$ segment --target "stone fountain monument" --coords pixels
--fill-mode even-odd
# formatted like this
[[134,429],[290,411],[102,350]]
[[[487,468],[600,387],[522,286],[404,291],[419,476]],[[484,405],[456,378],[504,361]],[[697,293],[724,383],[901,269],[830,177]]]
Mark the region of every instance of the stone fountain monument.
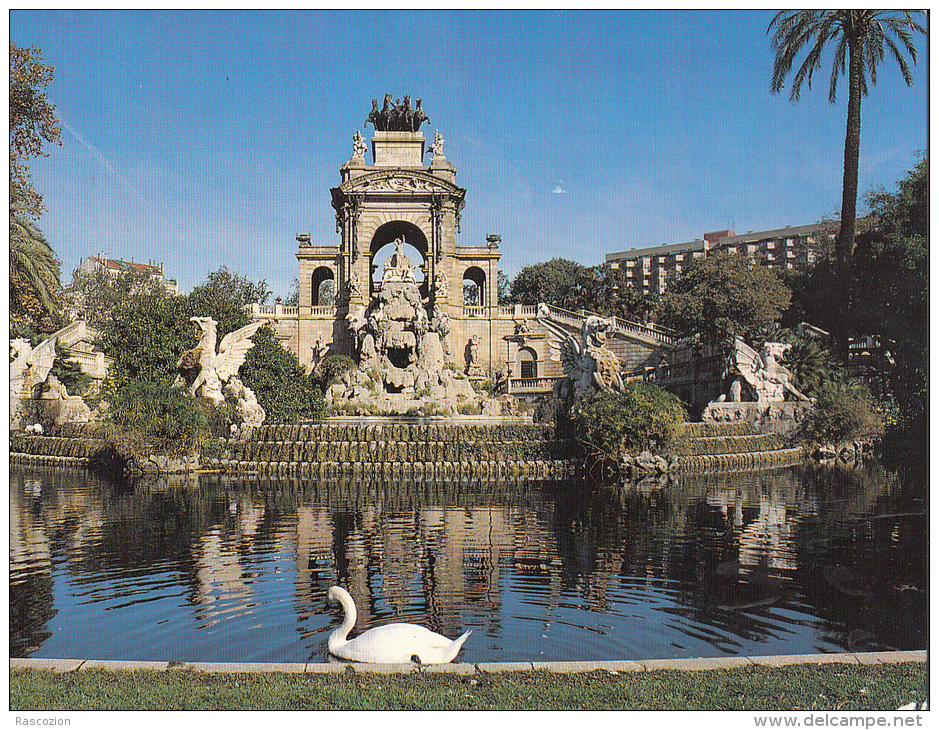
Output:
[[429,316],[415,277],[415,265],[404,253],[404,236],[394,240],[395,252],[385,260],[381,284],[372,300],[349,313],[347,322],[352,339],[357,368],[348,372],[326,392],[327,402],[335,406],[349,406],[348,411],[362,413],[442,415],[465,414],[500,415],[503,409],[502,401],[475,393],[468,376],[451,363],[453,349],[449,340],[449,319],[437,305]]

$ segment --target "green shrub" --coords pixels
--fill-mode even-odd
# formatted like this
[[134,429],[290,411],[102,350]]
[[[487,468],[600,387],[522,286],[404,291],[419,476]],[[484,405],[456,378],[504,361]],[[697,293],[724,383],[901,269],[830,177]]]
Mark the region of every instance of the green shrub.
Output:
[[334,380],[346,372],[354,369],[358,366],[353,359],[345,355],[335,353],[326,356],[321,360],[317,366],[314,374],[314,378],[317,383],[324,392]]
[[109,416],[113,423],[137,435],[157,449],[169,453],[193,453],[209,437],[210,429],[207,413],[208,406],[185,394],[183,390],[171,388],[167,381],[136,380],[131,382],[119,391],[109,410]]
[[242,420],[238,410],[238,400],[230,394],[225,394],[225,400],[214,407],[206,403],[202,403],[206,415],[209,434],[216,436],[229,437],[231,426],[240,424]]
[[897,428],[901,422],[901,413],[898,403],[894,400],[889,398],[879,399],[871,398],[870,402],[872,410],[880,419],[884,427],[884,431]]
[[[225,335],[250,323],[251,318],[243,306],[254,297],[264,298],[266,282],[253,284],[242,277],[223,269],[209,275],[208,280],[188,295],[169,297],[153,294],[126,297],[113,306],[101,324],[101,345],[113,362],[101,396],[110,402],[131,382],[146,379],[158,380],[173,379],[176,374],[176,364],[182,352],[196,345],[190,316],[210,316],[218,322],[217,338],[220,343]],[[243,383],[253,390],[270,423],[288,423],[322,416],[324,408],[321,397],[296,356],[283,347],[270,326],[261,328],[252,338],[254,345],[248,352],[240,373]]]
[[687,417],[687,411],[679,398],[656,386],[643,383],[629,383],[623,393],[611,391],[597,392],[582,401],[574,410],[573,417],[576,438],[592,457],[614,459],[623,451],[634,452],[648,450],[654,453],[683,448],[683,424]]
[[841,380],[827,383],[820,388],[815,406],[810,415],[802,423],[800,434],[803,439],[812,443],[835,443],[863,439],[878,438],[883,435],[884,427],[882,418],[874,409],[870,392],[861,381]]
[[254,337],[255,345],[248,353],[242,369],[242,381],[253,390],[266,415],[265,422],[269,424],[288,424],[310,419],[320,421],[326,412],[322,393],[304,373],[303,368],[295,354],[281,347],[271,327],[262,327]]
[[78,362],[71,359],[65,349],[60,343],[56,342],[55,347],[56,357],[51,372],[66,389],[69,395],[83,395],[93,379],[83,372]]

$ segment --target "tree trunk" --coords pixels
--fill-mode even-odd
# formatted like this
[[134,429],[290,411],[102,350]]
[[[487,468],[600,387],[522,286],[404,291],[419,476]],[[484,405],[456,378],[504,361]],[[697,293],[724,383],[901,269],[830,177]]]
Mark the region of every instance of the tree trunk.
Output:
[[849,331],[849,314],[850,265],[854,250],[861,118],[861,75],[863,71],[860,39],[852,37],[849,41],[849,88],[848,109],[844,156],[843,192],[840,230],[836,244],[836,268],[838,285],[838,321],[837,344],[843,354],[847,354]]

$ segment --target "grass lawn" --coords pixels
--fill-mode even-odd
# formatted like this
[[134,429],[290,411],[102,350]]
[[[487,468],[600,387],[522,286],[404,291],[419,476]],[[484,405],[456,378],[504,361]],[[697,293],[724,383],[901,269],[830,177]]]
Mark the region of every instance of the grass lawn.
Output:
[[606,671],[578,674],[528,672],[464,676],[420,673],[388,675],[349,672],[332,675],[276,673],[214,674],[188,670],[150,671],[111,671],[92,669],[66,673],[17,668],[10,671],[10,710],[316,710],[604,710],[748,710],[859,711],[892,710],[911,702],[923,703],[927,698],[928,675],[926,662],[880,665],[796,665],[779,668],[757,667],[704,671],[653,671],[614,674]]

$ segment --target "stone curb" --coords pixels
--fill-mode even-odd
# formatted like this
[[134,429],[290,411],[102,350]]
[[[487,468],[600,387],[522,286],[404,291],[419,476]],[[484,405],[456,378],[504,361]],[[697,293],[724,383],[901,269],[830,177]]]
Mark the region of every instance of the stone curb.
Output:
[[187,670],[211,673],[263,673],[268,672],[326,674],[347,672],[389,674],[423,673],[469,675],[479,673],[493,674],[511,672],[546,671],[559,674],[604,671],[612,673],[640,672],[663,670],[694,671],[732,669],[749,666],[780,667],[793,665],[852,664],[872,665],[927,661],[927,650],[914,651],[796,655],[673,659],[557,662],[454,663],[421,668],[414,664],[301,663],[250,663],[228,662],[215,663],[189,662],[129,661],[30,658],[10,658],[10,667],[53,671],[59,673],[97,669],[110,671]]

